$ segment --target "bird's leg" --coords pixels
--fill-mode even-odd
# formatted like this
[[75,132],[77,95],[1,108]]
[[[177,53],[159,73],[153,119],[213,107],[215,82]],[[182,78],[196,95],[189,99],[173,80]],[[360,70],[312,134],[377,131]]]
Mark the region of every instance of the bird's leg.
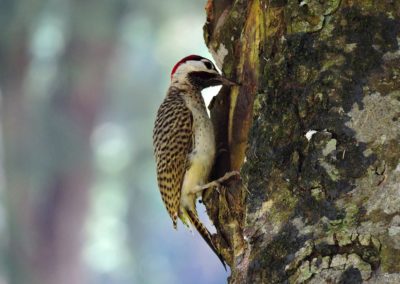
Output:
[[231,178],[235,176],[240,176],[240,173],[237,171],[230,171],[232,172],[227,172],[224,176],[216,180],[210,182],[204,185],[194,187],[192,190],[192,193],[196,194],[210,188],[212,188],[214,187],[218,189],[221,185],[223,183]]

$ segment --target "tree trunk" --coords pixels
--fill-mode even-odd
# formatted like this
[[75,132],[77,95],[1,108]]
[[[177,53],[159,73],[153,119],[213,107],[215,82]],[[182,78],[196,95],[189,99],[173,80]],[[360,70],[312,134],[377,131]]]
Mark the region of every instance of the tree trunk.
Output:
[[206,42],[217,63],[228,77],[240,82],[241,86],[230,89],[223,88],[210,106],[220,152],[214,171],[216,177],[231,169],[241,169],[242,182],[232,181],[221,193],[207,192],[204,199],[209,214],[217,228],[217,236],[222,252],[232,271],[228,283],[400,283],[400,48],[400,1],[342,0],[319,1],[249,0],[211,0],[206,4],[207,22],[204,29]]

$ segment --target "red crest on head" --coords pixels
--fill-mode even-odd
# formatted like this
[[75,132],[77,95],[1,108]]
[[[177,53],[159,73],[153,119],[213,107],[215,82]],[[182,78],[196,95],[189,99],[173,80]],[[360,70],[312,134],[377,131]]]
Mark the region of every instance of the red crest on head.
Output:
[[196,55],[190,55],[188,56],[187,56],[182,59],[175,64],[171,72],[171,79],[176,71],[180,65],[188,61],[192,60],[199,61],[206,58]]

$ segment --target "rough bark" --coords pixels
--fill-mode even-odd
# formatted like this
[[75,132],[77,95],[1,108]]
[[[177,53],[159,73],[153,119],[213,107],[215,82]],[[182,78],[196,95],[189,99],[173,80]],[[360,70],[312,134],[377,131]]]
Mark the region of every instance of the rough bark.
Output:
[[218,176],[231,169],[241,169],[242,182],[232,181],[221,193],[207,192],[204,197],[208,212],[217,228],[216,238],[232,271],[228,283],[400,283],[400,46],[400,1],[338,0],[322,1],[268,0],[225,0],[207,2],[207,22],[204,28],[206,43],[219,66],[227,76],[241,82],[241,86],[230,89],[223,88],[210,107],[220,149],[213,175]]

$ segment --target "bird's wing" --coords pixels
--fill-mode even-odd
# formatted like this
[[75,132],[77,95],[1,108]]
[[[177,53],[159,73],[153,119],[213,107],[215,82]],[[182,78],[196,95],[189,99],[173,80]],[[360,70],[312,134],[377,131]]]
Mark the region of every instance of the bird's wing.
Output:
[[179,213],[179,207],[182,183],[187,167],[188,157],[192,150],[193,146],[193,118],[190,110],[186,107],[185,103],[179,94],[171,94],[165,99],[158,111],[153,134],[153,138],[154,152],[156,160],[158,185],[160,190],[162,199],[173,222],[174,227],[176,228],[177,220]]

